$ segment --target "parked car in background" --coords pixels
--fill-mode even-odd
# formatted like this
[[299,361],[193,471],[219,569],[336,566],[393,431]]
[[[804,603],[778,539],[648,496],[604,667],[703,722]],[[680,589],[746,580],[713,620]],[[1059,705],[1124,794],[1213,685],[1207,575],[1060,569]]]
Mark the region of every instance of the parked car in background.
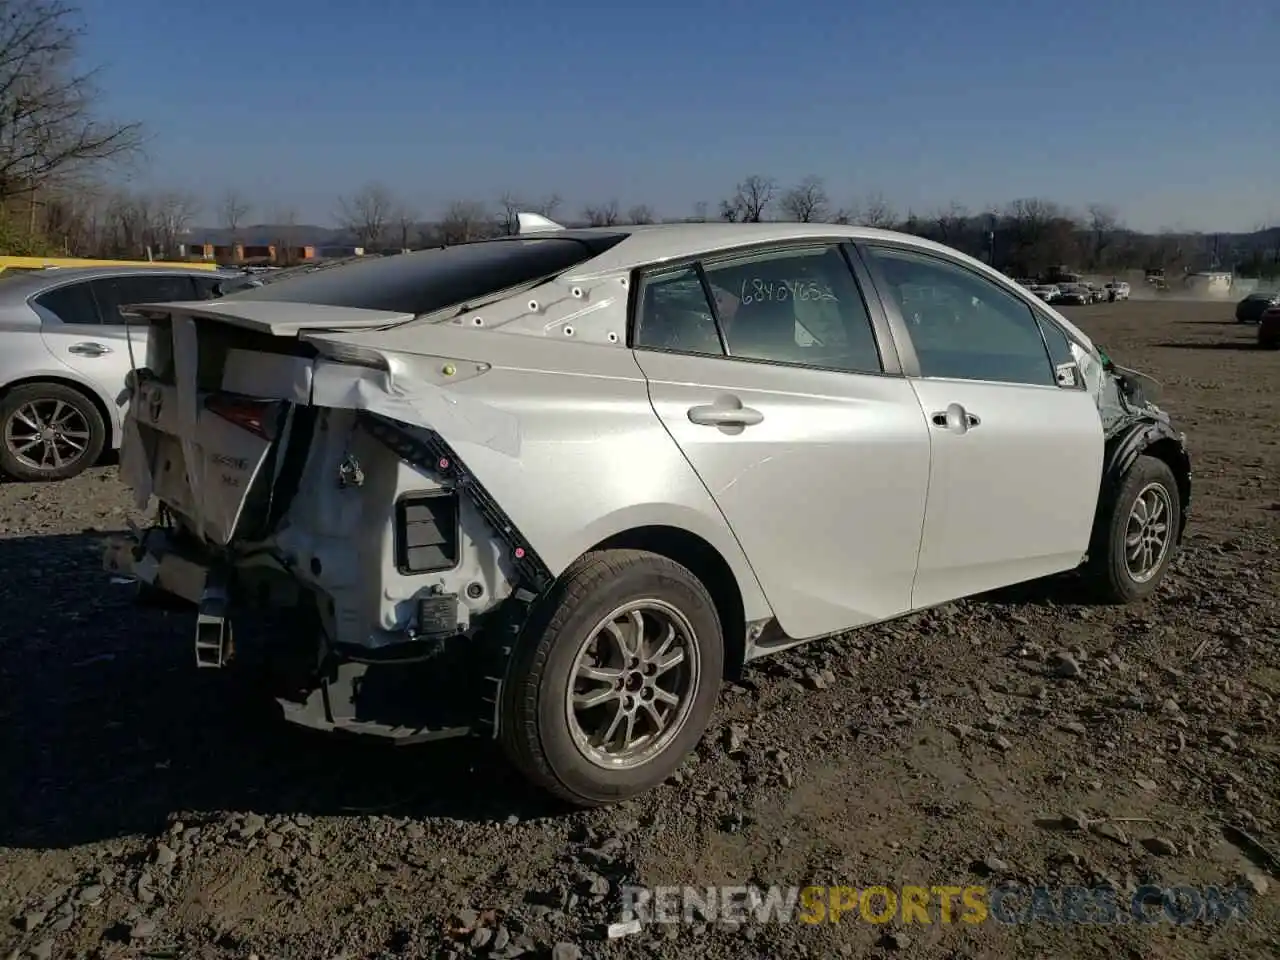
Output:
[[1259,320],[1258,337],[1258,345],[1265,349],[1280,349],[1280,305],[1273,305],[1263,312]]
[[1235,310],[1235,319],[1237,323],[1259,323],[1263,315],[1270,308],[1280,306],[1280,289],[1267,291],[1256,291],[1247,295],[1237,303]]
[[1107,301],[1107,294],[1104,288],[1098,284],[1090,282],[1085,285],[1089,292],[1091,303],[1100,303]]
[[150,353],[132,378],[121,473],[142,505],[154,496],[164,508],[156,527],[111,542],[103,564],[193,603],[196,663],[217,668],[236,658],[265,654],[296,665],[278,689],[285,716],[301,725],[409,740],[472,732],[496,736],[529,780],[582,806],[622,800],[666,780],[704,734],[723,679],[756,657],[992,589],[1082,567],[1100,597],[1118,603],[1150,596],[1162,580],[1181,539],[1190,496],[1190,464],[1180,434],[1146,393],[1152,381],[1116,367],[1067,319],[982,262],[918,237],[828,224],[687,224],[571,230],[522,214],[520,236],[441,247],[305,274],[205,302],[132,307],[152,322]]
[[1087,305],[1092,302],[1092,296],[1087,287],[1079,284],[1061,286],[1057,295],[1052,302],[1056,305],[1073,305],[1080,306]]
[[68,479],[93,465],[105,449],[117,449],[122,435],[122,409],[118,401],[131,368],[130,351],[141,364],[147,349],[145,325],[130,333],[118,311],[123,303],[209,299],[218,295],[224,275],[198,267],[104,266],[84,268],[51,268],[0,275],[0,472],[27,481]]
[[1130,285],[1126,282],[1120,282],[1114,281],[1104,285],[1107,292],[1108,300],[1112,302],[1130,299]]
[[1030,289],[1033,294],[1046,303],[1053,303],[1060,294],[1060,290],[1056,285],[1040,284],[1035,284]]

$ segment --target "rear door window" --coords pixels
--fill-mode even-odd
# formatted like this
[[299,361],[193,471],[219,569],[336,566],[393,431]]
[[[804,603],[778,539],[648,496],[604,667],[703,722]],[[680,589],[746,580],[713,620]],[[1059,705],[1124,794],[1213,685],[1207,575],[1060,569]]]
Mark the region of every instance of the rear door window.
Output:
[[80,282],[65,285],[46,292],[35,299],[34,303],[50,313],[63,323],[88,325],[97,324],[101,321],[89,282]]
[[784,247],[706,260],[699,266],[688,265],[649,273],[641,280],[634,347],[705,355],[726,356],[730,359],[799,365],[851,373],[880,373],[882,366],[867,306],[839,244],[806,247]]
[[712,289],[726,292],[728,305],[717,304],[730,357],[803,365],[854,373],[880,373],[882,368],[870,316],[854,276],[838,244],[811,247],[775,249],[705,264],[707,277]]

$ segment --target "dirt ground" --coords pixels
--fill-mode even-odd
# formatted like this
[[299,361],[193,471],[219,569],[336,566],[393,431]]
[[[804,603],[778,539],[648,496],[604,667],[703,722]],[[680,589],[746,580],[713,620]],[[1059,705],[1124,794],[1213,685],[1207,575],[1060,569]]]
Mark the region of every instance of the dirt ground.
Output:
[[[59,485],[0,487],[0,957],[538,957],[774,958],[895,955],[918,958],[1259,958],[1280,956],[1280,432],[1280,355],[1254,349],[1254,330],[1230,323],[1230,304],[1138,302],[1073,309],[1072,316],[1118,360],[1163,380],[1166,405],[1188,434],[1194,459],[1193,515],[1185,548],[1155,601],[1124,609],[1079,605],[1067,580],[957,604],[762,661],[723,693],[715,725],[684,772],[650,795],[611,810],[566,814],[532,794],[484,741],[383,750],[330,741],[285,727],[269,707],[192,667],[190,614],[136,608],[130,590],[100,572],[97,537],[126,525],[126,500],[111,466]],[[872,924],[849,914],[840,924],[762,923],[655,926],[610,941],[600,931],[620,917],[623,884],[837,885],[1114,884],[1124,905],[1136,886],[1238,885],[1254,888],[1246,919],[1194,924]]]

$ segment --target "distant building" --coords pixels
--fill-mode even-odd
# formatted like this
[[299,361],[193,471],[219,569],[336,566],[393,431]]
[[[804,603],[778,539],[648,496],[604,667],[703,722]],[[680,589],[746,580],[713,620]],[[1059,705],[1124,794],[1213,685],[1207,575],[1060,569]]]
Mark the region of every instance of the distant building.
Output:
[[221,264],[248,264],[281,265],[308,262],[317,259],[317,248],[311,245],[280,247],[274,244],[263,245],[193,243],[180,246],[180,259],[211,261]]

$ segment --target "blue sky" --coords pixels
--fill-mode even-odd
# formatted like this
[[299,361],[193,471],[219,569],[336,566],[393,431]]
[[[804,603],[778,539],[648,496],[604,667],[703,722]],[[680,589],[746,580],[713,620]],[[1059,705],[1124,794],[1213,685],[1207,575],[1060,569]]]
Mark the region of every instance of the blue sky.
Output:
[[310,222],[332,222],[337,197],[376,179],[428,216],[458,197],[490,201],[505,189],[533,196],[559,192],[570,209],[616,197],[623,208],[643,201],[665,215],[686,215],[699,199],[715,205],[746,174],[761,173],[785,182],[819,174],[838,205],[875,191],[920,214],[956,199],[974,209],[1022,196],[1046,196],[1081,208],[1093,200],[1113,203],[1135,227],[1234,230],[1280,221],[1280,1],[1248,0],[1217,4],[1179,0],[734,0],[659,0],[644,4],[484,0],[448,4],[426,0],[176,3],[171,0],[80,0],[87,22],[86,59],[101,65],[105,107],[116,117],[142,120],[153,139],[139,185],[192,190],[210,201],[232,187],[253,199],[255,221],[286,205]]

